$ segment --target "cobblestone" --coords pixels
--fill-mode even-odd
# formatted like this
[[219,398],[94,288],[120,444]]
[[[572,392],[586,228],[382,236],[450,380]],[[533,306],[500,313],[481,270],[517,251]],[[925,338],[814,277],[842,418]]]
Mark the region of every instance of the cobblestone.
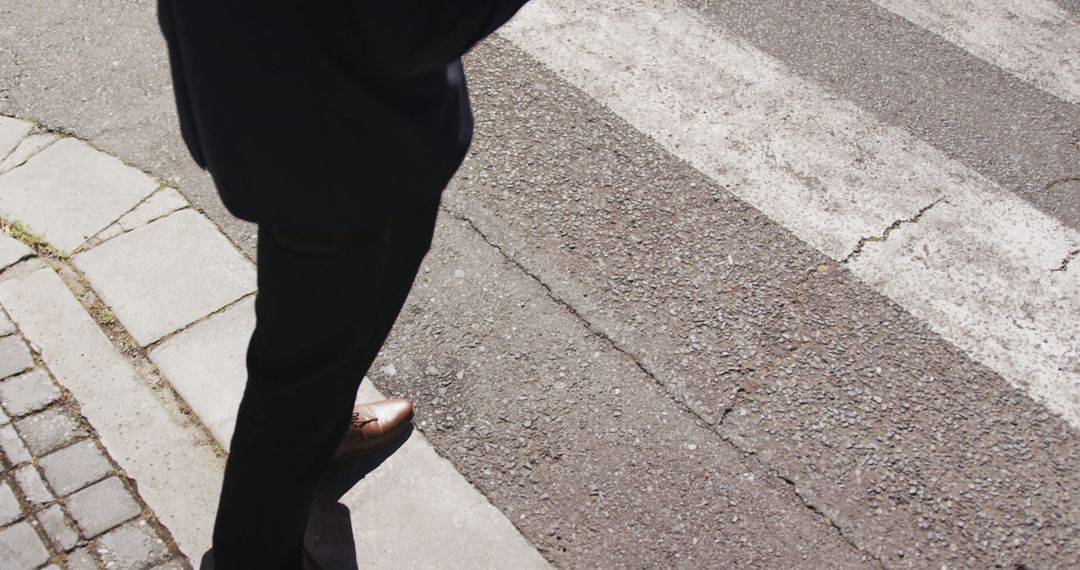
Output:
[[96,561],[88,548],[81,548],[71,553],[67,558],[67,566],[68,570],[97,570],[98,566]]
[[17,336],[7,336],[0,339],[0,378],[5,378],[28,369],[33,366],[33,360],[29,349],[23,341]]
[[163,561],[169,556],[169,551],[165,544],[157,535],[145,520],[138,520],[116,529],[101,537],[97,542],[96,551],[107,568],[126,568],[134,570],[141,570]]
[[[0,570],[44,568],[52,551],[60,556],[49,568],[65,568],[69,570],[95,570],[100,568],[141,569],[185,558],[147,523],[139,518],[145,508],[137,496],[131,493],[117,474],[108,453],[75,410],[59,403],[64,396],[62,377],[55,380],[47,368],[33,369],[33,360],[26,342],[8,315],[9,305],[0,308],[0,370],[16,372],[0,378],[0,450],[3,454],[3,476],[0,487]],[[110,367],[97,367],[103,380],[114,380]],[[28,325],[18,313],[13,313],[22,327]]]
[[105,477],[112,472],[112,466],[92,440],[86,440],[54,452],[39,460],[38,464],[42,469],[47,480],[57,494],[61,496],[65,496]]
[[35,568],[49,560],[49,553],[37,533],[30,524],[24,521],[15,524],[0,531],[0,558],[5,569],[20,570]]
[[42,369],[35,369],[29,372],[0,381],[0,403],[6,412],[14,417],[18,417],[41,410],[60,398],[61,392]]
[[0,448],[3,452],[8,464],[15,465],[28,461],[32,458],[28,450],[13,426],[11,424],[0,427]]
[[24,497],[31,507],[35,509],[40,507],[50,502],[54,498],[51,492],[46,486],[37,469],[33,464],[22,466],[15,471],[14,477]]
[[76,522],[85,538],[92,538],[138,515],[142,509],[133,499],[118,477],[112,477],[75,493],[67,498],[68,511]]
[[61,408],[52,408],[16,421],[15,425],[18,431],[30,452],[38,456],[46,454],[88,434],[70,414]]
[[68,551],[79,543],[79,536],[76,530],[71,527],[66,520],[62,508],[58,505],[53,505],[41,511],[36,515],[38,520],[49,539],[63,551]]
[[23,517],[24,513],[18,500],[10,486],[7,482],[3,482],[0,486],[0,527],[9,524]]

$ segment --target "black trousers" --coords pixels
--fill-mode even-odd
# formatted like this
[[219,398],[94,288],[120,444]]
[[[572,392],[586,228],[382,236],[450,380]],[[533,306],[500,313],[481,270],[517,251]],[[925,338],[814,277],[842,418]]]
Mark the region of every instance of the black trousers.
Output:
[[430,244],[437,213],[437,204],[410,212],[364,231],[322,232],[260,226],[258,238],[258,292],[256,300],[257,323],[247,351],[248,378],[231,444],[213,536],[214,570],[265,569],[297,570],[301,568],[303,539],[316,484],[345,433],[358,387],[398,316]]

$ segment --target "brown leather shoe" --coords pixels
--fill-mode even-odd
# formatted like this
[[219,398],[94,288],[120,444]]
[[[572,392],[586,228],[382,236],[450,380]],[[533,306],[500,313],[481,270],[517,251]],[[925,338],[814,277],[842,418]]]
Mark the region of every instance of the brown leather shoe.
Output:
[[334,456],[334,460],[351,459],[365,455],[388,444],[404,431],[411,421],[414,412],[412,403],[404,399],[390,399],[381,401],[355,405],[349,428]]

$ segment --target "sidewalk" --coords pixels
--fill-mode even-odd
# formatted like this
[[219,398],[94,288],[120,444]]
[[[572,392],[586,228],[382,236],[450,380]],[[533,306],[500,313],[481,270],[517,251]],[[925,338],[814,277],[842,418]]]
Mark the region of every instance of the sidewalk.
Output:
[[[17,568],[38,568],[49,560],[72,566],[72,556],[92,555],[109,568],[147,568],[177,556],[177,564],[196,564],[208,546],[224,456],[243,385],[243,351],[254,323],[255,268],[210,221],[192,208],[178,192],[80,141],[36,130],[31,123],[0,117],[0,302],[19,334],[3,338],[17,355],[23,338],[55,382],[55,397],[41,397],[29,408],[14,395],[10,405],[6,385],[35,392],[54,393],[19,376],[0,383],[0,400],[15,426],[4,420],[4,481],[12,490],[13,504],[9,520],[5,488],[0,488],[0,558],[8,559],[8,550],[20,556]],[[333,567],[541,568],[548,564],[499,511],[431,447],[418,431],[394,455],[330,473],[315,514],[309,544]],[[81,495],[100,488],[118,493],[134,491],[129,504],[141,506],[109,518],[109,526],[86,527],[77,511]],[[36,532],[30,523],[66,509],[79,531],[79,539],[61,540]],[[50,477],[48,453],[78,439],[79,442],[63,449],[87,475],[63,468],[64,481],[101,482],[83,490],[77,482],[59,486]],[[30,502],[20,474],[31,464],[43,470],[57,499]],[[71,426],[65,438],[37,447],[32,443],[57,421]],[[361,399],[380,397],[368,381]],[[100,460],[81,459],[100,447]],[[21,440],[34,456],[19,455]],[[34,423],[32,417],[69,419]],[[110,533],[108,528],[142,515]]]

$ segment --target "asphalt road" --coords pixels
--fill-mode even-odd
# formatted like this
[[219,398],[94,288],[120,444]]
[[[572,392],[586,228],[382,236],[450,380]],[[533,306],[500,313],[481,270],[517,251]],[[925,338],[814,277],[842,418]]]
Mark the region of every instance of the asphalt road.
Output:
[[[668,123],[689,129],[707,119],[673,103],[700,100],[719,108],[738,93],[701,92],[693,83],[656,86],[672,102],[667,112],[640,116],[582,70],[585,64],[529,42],[529,27],[542,19],[525,14],[520,28],[486,42],[467,58],[478,122],[474,149],[448,190],[435,248],[395,332],[370,376],[384,391],[416,399],[420,429],[556,566],[589,568],[704,567],[1072,567],[1080,565],[1080,435],[1067,414],[1080,408],[1075,385],[1041,396],[1017,364],[940,323],[903,294],[823,250],[797,223],[755,207],[742,190],[772,167],[767,162],[747,164],[733,142],[709,141],[739,177],[716,174],[647,125]],[[1080,106],[918,24],[867,0],[687,1],[663,5],[707,33],[736,43],[795,85],[815,84],[851,113],[799,127],[828,144],[842,118],[872,146],[904,132],[940,161],[1010,198],[1068,237],[1080,227]],[[5,0],[0,6],[0,113],[25,117],[77,135],[176,186],[250,255],[254,230],[223,211],[208,176],[190,163],[176,127],[164,51],[151,2]],[[756,125],[770,153],[785,144],[785,103],[797,110],[807,89],[798,88],[767,112],[745,116],[731,107],[724,122]],[[1068,34],[1080,28],[1080,3],[1033,2],[1068,16],[1037,24]],[[1080,290],[1067,280],[1045,284],[1063,315],[1076,308]],[[1080,340],[1065,336],[1060,374],[1067,381],[1080,373]],[[906,209],[897,234],[919,225]],[[889,188],[898,198],[923,190],[914,186]],[[985,279],[986,290],[1018,283]],[[652,2],[625,8],[648,16]],[[889,143],[874,150],[889,165]],[[657,48],[657,66],[675,69]],[[1067,251],[1047,253],[1064,267]],[[1075,279],[1075,266],[1053,277]]]

